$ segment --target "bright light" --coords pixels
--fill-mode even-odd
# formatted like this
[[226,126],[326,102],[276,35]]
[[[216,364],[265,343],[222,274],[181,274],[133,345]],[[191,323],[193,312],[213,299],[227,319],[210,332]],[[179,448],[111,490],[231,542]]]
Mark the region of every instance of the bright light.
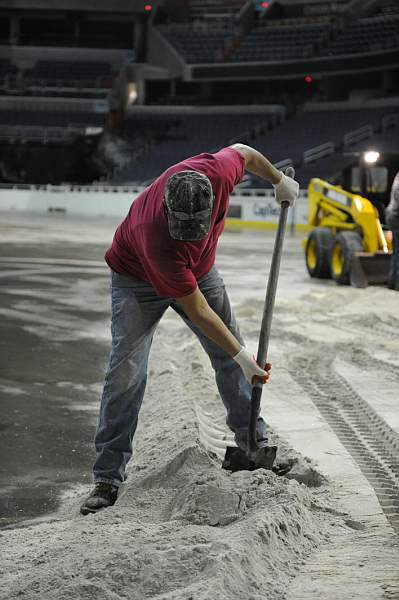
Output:
[[313,79],[311,75],[307,75],[304,77],[304,81],[309,84],[313,82]]
[[147,4],[144,6],[144,10],[147,12],[150,12],[152,10],[152,6],[151,4]]
[[134,104],[136,102],[138,95],[137,88],[136,84],[132,82],[128,84],[128,105]]
[[364,161],[369,164],[373,164],[379,159],[380,155],[381,154],[377,151],[369,151],[364,153]]
[[261,7],[266,9],[267,8],[269,7],[269,2],[264,1],[263,0],[260,4]]

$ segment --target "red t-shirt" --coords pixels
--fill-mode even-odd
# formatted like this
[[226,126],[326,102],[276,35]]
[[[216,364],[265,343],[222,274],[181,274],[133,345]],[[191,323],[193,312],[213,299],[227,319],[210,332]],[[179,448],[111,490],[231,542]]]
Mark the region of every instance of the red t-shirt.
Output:
[[[171,298],[183,297],[195,291],[198,279],[208,273],[214,264],[217,244],[219,238],[223,230],[229,202],[229,196],[235,185],[241,181],[244,171],[244,159],[240,153],[229,146],[214,154],[203,153],[185,160],[169,168],[138,196],[132,204],[127,217],[117,228],[111,247],[106,251],[105,260],[113,271],[150,283],[160,297]],[[210,231],[204,239],[193,242],[178,241],[171,238],[163,205],[164,191],[168,179],[172,174],[184,170],[194,170],[206,175],[210,180],[214,194],[214,201]]]

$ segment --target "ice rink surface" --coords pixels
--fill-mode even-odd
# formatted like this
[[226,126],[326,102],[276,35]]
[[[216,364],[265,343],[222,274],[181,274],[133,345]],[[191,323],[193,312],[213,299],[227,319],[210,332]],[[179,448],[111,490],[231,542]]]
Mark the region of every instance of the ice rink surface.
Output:
[[[184,547],[184,526],[174,535],[167,527],[187,520],[204,538],[194,544],[201,557],[201,544],[213,543],[222,578],[232,569],[243,579],[249,569],[249,579],[219,588],[210,576],[209,591],[200,577],[194,585],[187,573],[199,564],[189,555],[185,555],[186,575],[176,575],[175,588],[159,592],[137,574],[137,598],[178,599],[234,598],[343,599],[399,599],[399,293],[381,287],[358,290],[308,278],[298,235],[286,236],[278,289],[269,355],[274,374],[263,395],[262,413],[285,448],[302,455],[327,481],[317,492],[305,485],[295,487],[295,501],[303,512],[298,527],[309,532],[294,539],[287,531],[277,540],[257,530],[268,509],[259,499],[235,506],[234,491],[206,462],[204,450],[221,455],[229,437],[208,360],[190,332],[172,311],[166,314],[155,336],[150,366],[150,378],[131,468],[131,480],[137,483],[137,498],[132,485],[118,503],[112,527],[123,522],[138,530],[146,521],[168,523],[157,529],[161,552]],[[46,554],[48,541],[57,526],[58,544],[64,539],[64,524],[75,533],[93,525],[93,535],[112,523],[106,514],[83,521],[76,510],[90,486],[93,455],[92,441],[110,341],[109,326],[108,271],[102,257],[111,240],[118,220],[76,218],[62,214],[34,215],[0,212],[0,398],[2,414],[0,445],[0,507],[4,541],[9,544],[12,563],[0,597],[7,600],[25,589],[18,581],[26,539],[32,538],[36,553]],[[246,343],[255,353],[274,237],[273,232],[224,232],[219,245],[217,265],[222,273]],[[38,566],[27,598],[52,598],[58,589],[48,573],[61,578],[61,564],[70,575],[68,556],[55,553],[52,565]],[[266,576],[261,562],[242,566],[245,541],[237,542],[233,528],[252,529],[244,519],[257,508],[252,534],[259,536],[253,550],[259,556],[279,555],[280,564],[268,563]],[[169,489],[179,489],[182,472],[199,487],[206,485],[208,514],[196,495],[189,502],[177,494],[173,509],[165,509],[160,518],[152,496],[169,506]],[[224,530],[228,546],[222,551],[209,532],[214,525]],[[205,479],[198,483],[189,467],[192,448]],[[170,427],[181,427],[179,447],[172,445]],[[85,592],[88,576],[75,591],[82,599],[93,597]],[[254,481],[237,480],[243,498]],[[74,588],[68,582],[57,597],[66,599]],[[225,494],[212,502],[214,486]],[[174,571],[162,553],[166,574]],[[290,491],[280,482],[274,484],[283,493]],[[138,547],[147,541],[136,532]],[[162,471],[160,455],[169,461]],[[288,565],[285,578],[281,576],[284,561]],[[135,517],[128,512],[136,501]]]

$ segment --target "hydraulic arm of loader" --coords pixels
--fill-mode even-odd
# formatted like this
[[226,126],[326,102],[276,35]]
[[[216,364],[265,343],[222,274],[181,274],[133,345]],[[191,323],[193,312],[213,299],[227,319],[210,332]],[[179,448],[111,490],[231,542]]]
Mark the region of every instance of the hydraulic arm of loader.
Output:
[[314,228],[308,239],[306,247],[308,272],[315,277],[310,266],[314,261],[311,254],[313,244],[323,237],[324,245],[329,247],[329,256],[322,259],[329,260],[329,269],[332,277],[339,283],[350,283],[358,287],[365,287],[370,283],[383,283],[387,280],[389,267],[390,253],[390,244],[385,237],[379,218],[377,210],[369,200],[356,194],[351,193],[320,179],[312,179],[308,188],[309,206],[308,224]]

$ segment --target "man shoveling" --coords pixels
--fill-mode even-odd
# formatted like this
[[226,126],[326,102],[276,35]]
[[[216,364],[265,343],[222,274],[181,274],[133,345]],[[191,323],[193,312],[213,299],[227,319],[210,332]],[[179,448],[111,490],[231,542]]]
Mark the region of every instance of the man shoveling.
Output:
[[[274,185],[276,202],[287,201],[292,207],[298,195],[298,183],[280,172],[259,151],[242,144],[236,144],[213,154],[204,153],[185,160],[169,168],[136,198],[126,218],[117,228],[113,242],[105,257],[111,271],[112,331],[112,345],[108,370],[106,374],[95,440],[96,458],[93,470],[95,487],[80,509],[82,514],[93,513],[116,502],[119,486],[126,480],[126,466],[132,454],[132,442],[146,385],[148,357],[155,329],[166,309],[171,306],[195,333],[210,359],[221,398],[226,409],[226,421],[239,448],[246,450],[252,386],[255,380],[266,383],[269,378],[270,364],[261,368],[244,346],[222,279],[214,265],[218,239],[222,233],[232,190],[241,181],[245,169]],[[259,445],[267,447],[267,431],[265,421],[259,416],[257,423],[257,437]]]

